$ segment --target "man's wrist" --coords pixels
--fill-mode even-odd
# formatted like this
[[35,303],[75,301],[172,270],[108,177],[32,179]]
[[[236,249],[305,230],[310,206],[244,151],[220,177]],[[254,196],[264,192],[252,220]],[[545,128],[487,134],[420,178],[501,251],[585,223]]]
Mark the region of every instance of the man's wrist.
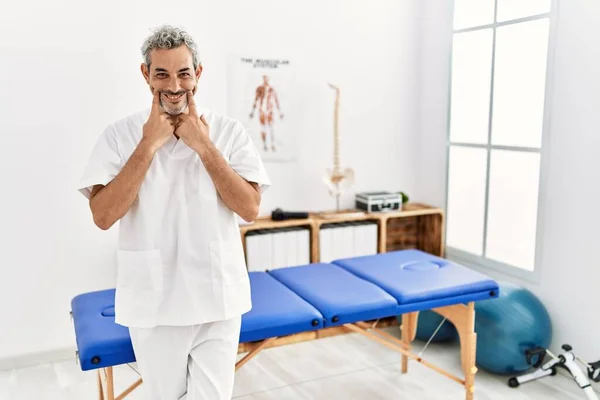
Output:
[[200,157],[203,161],[208,155],[209,157],[210,150],[211,152],[212,142],[207,138],[203,138],[198,141],[193,145],[193,149]]
[[138,145],[138,149],[144,153],[146,155],[153,157],[158,150],[158,148],[156,144],[149,140],[145,138],[143,138]]

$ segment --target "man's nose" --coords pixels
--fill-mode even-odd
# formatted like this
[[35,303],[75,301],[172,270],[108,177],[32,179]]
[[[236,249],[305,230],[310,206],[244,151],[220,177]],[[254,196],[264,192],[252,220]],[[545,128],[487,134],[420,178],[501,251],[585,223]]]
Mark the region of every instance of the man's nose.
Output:
[[177,93],[181,88],[179,80],[177,77],[174,77],[170,78],[167,89],[173,93]]

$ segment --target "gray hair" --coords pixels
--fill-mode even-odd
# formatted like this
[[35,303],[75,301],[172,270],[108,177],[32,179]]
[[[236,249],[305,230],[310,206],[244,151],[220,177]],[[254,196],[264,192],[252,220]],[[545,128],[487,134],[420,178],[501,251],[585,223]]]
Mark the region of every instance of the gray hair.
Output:
[[141,48],[145,63],[149,67],[151,62],[150,57],[150,52],[155,49],[169,49],[176,48],[182,45],[186,45],[192,54],[193,62],[193,68],[196,69],[199,64],[197,46],[193,38],[187,32],[180,28],[168,25],[164,25],[154,29],[154,30],[152,35],[146,38]]

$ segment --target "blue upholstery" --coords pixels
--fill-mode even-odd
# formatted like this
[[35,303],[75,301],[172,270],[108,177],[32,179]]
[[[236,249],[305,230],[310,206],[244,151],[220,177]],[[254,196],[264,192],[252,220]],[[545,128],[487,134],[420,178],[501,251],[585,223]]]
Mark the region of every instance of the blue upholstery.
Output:
[[396,314],[398,307],[397,301],[380,288],[354,275],[335,265],[320,263],[310,265],[289,267],[274,270],[269,273],[319,310],[326,319],[325,326],[332,326],[392,316]]
[[242,316],[242,324],[240,342],[246,342],[255,341],[323,328],[323,316],[311,305],[265,272],[249,272],[250,277],[252,301],[252,309]]
[[[278,269],[268,272],[249,272],[252,295],[252,310],[242,316],[240,339],[241,343],[288,335],[349,323],[399,315],[403,313],[498,297],[498,284],[485,276],[441,258],[418,251],[406,250],[348,259],[337,260],[330,264],[319,263]],[[114,305],[115,289],[82,294],[73,298],[71,304],[78,351],[82,371],[127,363],[135,361],[128,328],[115,324]]]
[[498,296],[498,284],[491,279],[475,271],[449,261],[418,250],[402,250],[379,254],[345,259],[334,260],[333,264],[338,265],[350,272],[380,287],[393,296],[398,302],[400,306],[400,313],[427,309],[460,303],[489,299]]
[[[81,294],[74,298],[71,304],[80,362],[82,371],[133,362],[135,358],[128,329],[115,323],[114,314],[115,289]],[[324,328],[323,317],[316,309],[265,272],[249,272],[252,294],[253,309],[242,316],[242,324],[240,336],[241,343],[254,341]]]
[[136,361],[135,359],[128,328],[115,324],[114,309],[115,288],[78,295],[72,299],[71,306],[79,358],[82,370],[87,370],[112,366]]

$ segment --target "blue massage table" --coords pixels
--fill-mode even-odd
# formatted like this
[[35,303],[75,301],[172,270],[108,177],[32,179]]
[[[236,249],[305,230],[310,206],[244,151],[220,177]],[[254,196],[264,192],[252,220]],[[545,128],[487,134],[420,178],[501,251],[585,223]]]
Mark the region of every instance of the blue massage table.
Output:
[[[330,263],[316,263],[261,272],[249,272],[252,294],[252,310],[243,315],[240,339],[247,353],[236,365],[236,371],[264,348],[288,343],[293,336],[335,327],[362,334],[402,354],[402,373],[406,373],[410,358],[465,386],[466,399],[473,399],[475,373],[476,335],[474,331],[475,313],[474,302],[498,297],[499,291],[497,282],[468,268],[418,250],[402,250],[368,256],[336,260]],[[114,289],[79,294],[71,302],[78,358],[82,370],[98,370],[98,385],[101,400],[106,393],[108,400],[121,399],[142,383],[140,379],[115,398],[112,366],[135,362],[135,357],[127,328],[114,323]],[[453,323],[459,334],[464,378],[453,375],[410,352],[416,332],[418,311],[433,310]],[[401,340],[368,322],[402,315]]]

